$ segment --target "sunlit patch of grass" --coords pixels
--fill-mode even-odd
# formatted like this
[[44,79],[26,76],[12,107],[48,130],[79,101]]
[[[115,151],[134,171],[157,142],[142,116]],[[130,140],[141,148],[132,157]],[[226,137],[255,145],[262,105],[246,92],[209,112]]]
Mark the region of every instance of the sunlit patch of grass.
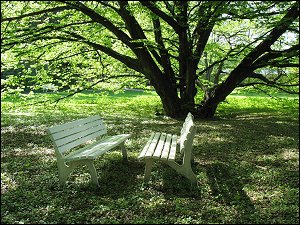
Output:
[[11,177],[13,176],[11,176],[5,172],[1,173],[1,195],[10,190],[12,190],[16,189],[17,185],[13,178]]
[[299,152],[297,152],[297,149],[286,149],[284,148],[282,152],[282,158],[285,160],[295,160],[299,159]]

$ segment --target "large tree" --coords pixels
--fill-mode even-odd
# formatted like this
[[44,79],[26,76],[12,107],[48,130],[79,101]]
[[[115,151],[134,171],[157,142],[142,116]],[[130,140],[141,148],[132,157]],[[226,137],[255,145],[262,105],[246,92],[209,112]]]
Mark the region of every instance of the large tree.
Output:
[[[298,1],[167,1],[39,1],[19,2],[1,1],[1,56],[8,52],[22,59],[23,64],[28,61],[32,63],[44,62],[43,66],[45,70],[45,61],[55,61],[73,57],[73,62],[54,64],[60,68],[70,68],[74,65],[82,71],[92,69],[94,59],[104,68],[109,67],[102,62],[109,59],[116,69],[122,67],[122,71],[128,70],[137,72],[130,75],[143,79],[147,79],[154,88],[161,99],[165,114],[174,118],[183,116],[189,111],[202,118],[212,118],[220,102],[224,101],[229,94],[238,87],[252,85],[265,85],[278,88],[285,91],[294,92],[299,83],[298,73],[299,63],[299,36],[298,22],[299,6]],[[108,75],[102,72],[95,77],[83,77],[86,83],[93,82],[86,87],[90,87],[99,82],[118,77]],[[195,101],[198,90],[204,91],[203,100]],[[65,76],[55,74],[55,79],[64,80]],[[69,76],[80,77],[81,73],[69,73]],[[7,66],[7,62],[2,58],[2,63]],[[119,66],[118,62],[127,67]],[[78,54],[82,57],[79,62]],[[121,74],[120,78],[126,76]]]

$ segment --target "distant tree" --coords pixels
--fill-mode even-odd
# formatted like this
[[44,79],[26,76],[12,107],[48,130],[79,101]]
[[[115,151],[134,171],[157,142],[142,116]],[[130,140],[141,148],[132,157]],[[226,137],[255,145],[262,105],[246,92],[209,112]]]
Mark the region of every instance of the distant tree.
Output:
[[[48,80],[46,83],[56,82],[61,87],[69,86],[71,80],[82,88],[89,88],[103,81],[109,82],[114,79],[138,83],[148,81],[155,89],[161,99],[165,114],[175,118],[184,116],[188,111],[201,118],[213,118],[219,104],[237,87],[265,85],[291,93],[297,93],[299,85],[299,20],[299,2],[293,1],[128,1],[1,1],[1,56],[4,70],[11,66],[10,58],[34,62],[35,68],[48,68],[46,73],[37,74],[32,79]],[[203,99],[196,101],[197,92],[203,92]],[[66,60],[69,66],[63,66]]]

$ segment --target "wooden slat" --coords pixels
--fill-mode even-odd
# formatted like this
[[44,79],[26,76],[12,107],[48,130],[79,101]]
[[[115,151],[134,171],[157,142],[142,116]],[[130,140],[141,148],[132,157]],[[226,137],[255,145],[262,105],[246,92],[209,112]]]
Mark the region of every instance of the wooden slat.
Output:
[[161,159],[163,160],[167,160],[168,158],[169,153],[171,144],[172,136],[171,134],[167,134],[166,139],[163,150],[162,149]]
[[190,132],[192,127],[193,127],[193,121],[191,120],[187,122],[185,129],[181,134],[180,136],[180,140],[179,145],[180,143],[180,152],[184,147],[184,143],[186,140],[187,136]]
[[182,141],[180,140],[186,138],[184,137],[183,137],[186,132],[189,128],[189,124],[192,122],[193,124],[193,117],[191,113],[188,113],[187,117],[186,117],[181,129],[180,134],[179,143]]
[[175,160],[176,154],[177,139],[177,135],[173,135],[172,137],[172,141],[170,150],[168,160],[173,161]]
[[152,132],[149,139],[148,138],[147,142],[143,148],[143,149],[140,153],[138,157],[139,158],[143,158],[144,157],[146,152],[147,152],[148,149],[155,134],[156,133]]
[[103,139],[93,144],[87,146],[77,151],[73,152],[66,156],[66,161],[71,161],[81,159],[93,159],[102,154],[116,147],[121,143],[123,142],[131,136],[131,134],[119,134],[121,135],[110,136]]
[[100,116],[98,115],[94,115],[96,116],[91,116],[87,118],[75,120],[75,121],[70,122],[60,125],[55,126],[48,128],[48,130],[51,134],[64,130],[74,127],[97,120],[101,120]]
[[67,161],[71,161],[86,158],[91,158],[87,156],[89,155],[87,154],[93,154],[98,149],[99,154],[101,154],[103,150],[100,148],[102,144],[102,142],[105,143],[105,141],[111,137],[106,137],[102,139],[100,140],[102,141],[96,142],[80,149],[69,153],[69,154],[65,156],[65,160]]
[[93,121],[89,123],[81,125],[75,126],[77,127],[70,128],[63,130],[60,131],[52,134],[53,139],[56,140],[72,135],[80,132],[84,131],[93,127],[98,127],[98,130],[105,130],[106,132],[106,128],[105,124],[97,120],[98,121]]
[[152,140],[151,141],[150,145],[146,153],[145,152],[145,157],[152,157],[153,154],[159,140],[160,134],[162,133],[158,133],[159,132],[155,133],[155,134]]
[[56,140],[55,142],[58,147],[65,145],[69,143],[77,140],[84,137],[94,133],[97,132],[100,134],[98,135],[103,135],[107,133],[105,128],[104,130],[103,127],[97,126],[95,127],[91,127],[89,128],[74,134],[65,137],[61,139]]
[[165,141],[166,137],[166,133],[161,133],[160,138],[153,154],[153,158],[160,158],[161,156]]
[[100,131],[98,131],[94,133],[81,138],[62,146],[58,147],[58,150],[62,153],[66,152],[66,151],[71,149],[81,144],[83,144],[90,140],[94,139],[100,136],[102,132]]

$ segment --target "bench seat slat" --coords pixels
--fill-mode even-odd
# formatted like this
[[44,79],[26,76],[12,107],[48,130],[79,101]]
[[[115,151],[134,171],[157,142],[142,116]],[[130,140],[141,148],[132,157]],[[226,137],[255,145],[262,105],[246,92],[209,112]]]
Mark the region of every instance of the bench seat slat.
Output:
[[139,159],[144,158],[154,158],[164,160],[174,161],[175,160],[177,145],[177,135],[175,135],[163,133],[156,132],[156,133],[153,132],[147,142],[143,149],[138,157]]
[[148,140],[143,149],[139,155],[138,158],[143,158],[145,155],[148,149],[155,134],[156,133],[152,132],[149,139]]
[[158,132],[154,135],[153,139],[152,139],[148,149],[146,153],[145,154],[146,159],[148,157],[152,157],[153,154],[158,142],[160,135],[160,133]]
[[111,136],[104,138],[99,141],[96,142],[77,151],[71,153],[64,158],[67,162],[76,160],[81,159],[93,159],[102,154],[114,148],[131,136],[130,134],[121,134],[119,135]]
[[160,138],[153,154],[153,158],[160,158],[161,156],[165,141],[166,137],[166,133],[161,133]]
[[166,141],[163,149],[161,155],[161,159],[163,160],[167,160],[168,158],[171,144],[172,136],[171,134],[167,134],[166,139]]

